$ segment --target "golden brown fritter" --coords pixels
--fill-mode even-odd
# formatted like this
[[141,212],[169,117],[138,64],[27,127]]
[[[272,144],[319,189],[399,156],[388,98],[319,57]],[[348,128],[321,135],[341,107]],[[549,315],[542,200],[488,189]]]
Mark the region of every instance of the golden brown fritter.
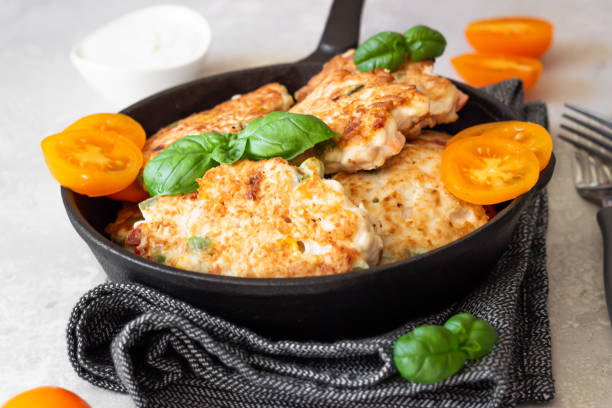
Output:
[[[418,62],[407,60],[401,67],[394,71],[393,75],[397,82],[409,85],[414,85],[430,99],[430,110],[434,125],[453,122],[457,119],[457,113],[467,102],[468,97],[456,88],[448,79],[433,74],[433,60],[426,60]],[[333,72],[341,70],[355,73],[359,72],[353,61],[355,50],[349,50],[343,54],[335,56],[325,64],[321,72],[311,78],[307,84],[295,93],[296,102],[301,101],[327,77]]]
[[458,199],[446,190],[441,180],[441,158],[445,143],[449,136],[442,133],[427,131],[414,140],[408,141],[400,154],[394,157],[383,167],[373,172],[345,173],[337,174],[334,179],[342,183],[354,205],[364,205],[374,223],[375,230],[383,239],[383,251],[381,263],[391,263],[413,255],[432,250],[458,239],[486,223],[489,219],[482,206],[468,203]]
[[248,122],[274,111],[285,111],[293,104],[293,100],[283,85],[276,83],[269,83],[252,92],[233,98],[207,110],[193,114],[167,127],[160,129],[157,133],[147,140],[143,149],[143,167],[154,157],[174,142],[186,136],[210,132],[231,133],[238,132],[244,128]]
[[115,221],[107,226],[105,230],[113,241],[123,246],[127,246],[126,241],[133,230],[133,225],[137,222],[143,220],[142,214],[137,204],[128,203],[124,203],[122,208],[120,210]]
[[468,99],[449,80],[433,74],[433,61],[406,62],[394,73],[379,69],[365,73],[360,73],[353,62],[354,50],[334,57],[325,64],[321,72],[316,75],[302,88],[295,93],[297,104],[292,108],[292,112],[312,114],[322,119],[334,130],[346,136],[337,145],[327,149],[321,156],[328,172],[367,170],[381,167],[388,158],[400,152],[406,138],[415,138],[423,127],[432,127],[437,124],[453,122],[457,119],[457,112]]
[[332,130],[344,136],[327,144],[318,152],[325,165],[327,172],[368,170],[382,166],[388,158],[399,153],[405,142],[405,134],[415,135],[419,133],[422,126],[430,123],[429,102],[425,95],[417,91],[416,87],[397,83],[392,75],[387,71],[381,69],[366,73],[354,73],[344,70],[329,72],[305,98],[290,109],[290,112],[313,115],[324,121]]
[[176,196],[160,196],[140,203],[145,221],[137,223],[129,241],[138,243],[135,253],[158,262],[185,269],[229,276],[252,277],[286,277],[328,275],[346,272],[354,268],[366,268],[378,262],[382,243],[364,209],[355,206],[347,198],[343,188],[337,181],[323,179],[319,165],[308,166],[316,159],[311,159],[299,170],[280,158],[258,161],[242,160],[232,165],[224,165],[211,169],[199,181],[199,192]]

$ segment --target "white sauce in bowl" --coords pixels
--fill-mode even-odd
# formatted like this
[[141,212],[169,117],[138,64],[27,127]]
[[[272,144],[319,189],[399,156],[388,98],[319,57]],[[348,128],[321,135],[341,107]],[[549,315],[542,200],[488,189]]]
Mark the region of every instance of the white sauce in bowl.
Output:
[[119,18],[100,28],[83,40],[76,50],[76,55],[84,60],[109,67],[124,69],[163,69],[186,64],[203,55],[209,47],[210,39],[210,29],[205,19],[200,15],[186,7],[171,5],[159,5],[135,11]]

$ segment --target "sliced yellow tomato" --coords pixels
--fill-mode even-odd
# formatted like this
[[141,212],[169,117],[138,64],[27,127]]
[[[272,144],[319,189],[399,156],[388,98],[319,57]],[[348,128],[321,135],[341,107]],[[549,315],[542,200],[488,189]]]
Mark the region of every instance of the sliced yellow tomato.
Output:
[[537,182],[539,175],[539,161],[533,152],[523,144],[505,138],[491,138],[484,136],[475,136],[459,140],[445,147],[442,157],[442,180],[447,190],[458,198],[471,203],[483,205],[494,204],[510,200],[530,190]]
[[451,59],[451,62],[457,72],[469,85],[476,86],[485,86],[508,79],[516,78],[520,78],[524,84],[525,90],[530,90],[536,83],[540,75],[542,68],[541,62],[533,58],[508,55],[494,54],[480,54],[468,53]]
[[1,408],[92,408],[85,401],[75,394],[63,388],[47,386],[43,386],[23,392],[14,397],[5,403]]
[[128,139],[117,136],[114,132],[108,132],[92,130],[73,130],[50,136],[44,139],[41,144],[46,163],[53,177],[62,185],[71,189],[76,192],[90,196],[100,196],[112,194],[125,189],[136,179],[143,161],[142,153],[136,145]]
[[139,149],[143,148],[146,138],[146,133],[139,123],[127,115],[115,113],[100,113],[86,116],[78,120],[66,128],[64,131],[81,130],[86,130],[90,129],[95,130],[114,133],[118,136],[124,137],[135,143]]
[[545,168],[549,161],[552,153],[553,145],[552,139],[548,131],[543,127],[535,123],[518,121],[502,121],[482,124],[467,128],[458,133],[447,141],[447,145],[468,137],[483,136],[494,138],[498,137],[515,141],[527,146],[535,154],[539,161],[541,170]]
[[498,53],[532,57],[536,58],[544,54],[551,44],[553,35],[553,25],[544,20],[527,17],[503,17],[474,21],[468,25],[465,34],[468,41],[476,51],[487,53]]
[[149,193],[141,188],[140,184],[136,180],[124,189],[114,194],[108,195],[108,197],[114,200],[125,201],[136,203],[138,203],[150,197]]

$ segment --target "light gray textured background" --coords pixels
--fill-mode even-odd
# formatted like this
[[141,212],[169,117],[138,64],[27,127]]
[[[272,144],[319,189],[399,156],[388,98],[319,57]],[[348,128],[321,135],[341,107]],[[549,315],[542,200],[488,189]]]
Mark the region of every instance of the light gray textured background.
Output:
[[[105,22],[152,2],[119,0],[85,1],[0,0],[0,403],[22,390],[46,384],[66,387],[81,395],[94,407],[133,407],[129,398],[93,387],[75,376],[66,357],[64,333],[70,309],[82,293],[106,279],[104,273],[68,222],[60,200],[58,187],[45,168],[39,144],[43,137],[59,131],[76,119],[90,113],[121,110],[93,92],[78,75],[68,60],[68,51],[79,39]],[[607,318],[603,294],[601,240],[595,217],[597,207],[578,198],[571,184],[571,149],[555,138],[556,172],[550,184],[551,211],[548,248],[551,293],[549,304],[553,337],[553,364],[558,394],[551,407],[612,407],[612,330]],[[611,114],[612,74],[612,4],[608,1],[513,1],[497,2],[481,0],[412,2],[405,0],[367,0],[363,16],[361,40],[381,30],[401,31],[415,24],[425,23],[441,30],[448,40],[447,53],[437,63],[437,73],[456,78],[448,58],[470,50],[462,34],[469,20],[497,15],[524,14],[544,17],[555,24],[554,45],[542,59],[545,73],[527,98],[548,101],[553,136],[558,133],[562,102],[566,101]],[[213,44],[208,57],[206,75],[239,68],[296,60],[310,53],[317,44],[331,1],[221,1],[178,1],[195,9],[209,19],[213,34]]]

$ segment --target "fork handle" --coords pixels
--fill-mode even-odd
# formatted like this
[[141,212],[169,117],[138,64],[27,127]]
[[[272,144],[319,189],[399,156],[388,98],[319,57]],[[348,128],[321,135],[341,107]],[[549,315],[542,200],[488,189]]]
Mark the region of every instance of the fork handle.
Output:
[[597,213],[597,220],[601,230],[603,239],[604,259],[604,283],[606,302],[611,323],[612,321],[612,207],[604,207]]

